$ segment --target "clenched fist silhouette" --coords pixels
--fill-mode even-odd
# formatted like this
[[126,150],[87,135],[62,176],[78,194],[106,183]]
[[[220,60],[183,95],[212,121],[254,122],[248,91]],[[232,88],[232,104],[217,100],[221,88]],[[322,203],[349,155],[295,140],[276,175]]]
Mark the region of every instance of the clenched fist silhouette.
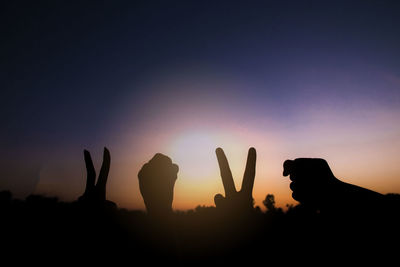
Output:
[[250,148],[248,152],[248,156],[241,189],[240,191],[236,191],[236,190],[232,174],[226,157],[223,150],[220,148],[216,148],[216,153],[220,169],[221,175],[222,180],[225,192],[225,197],[220,194],[215,195],[214,200],[216,207],[223,210],[240,214],[240,213],[252,210],[253,206],[253,201],[252,192],[254,184],[256,167],[256,151],[254,148]]
[[374,205],[380,204],[384,196],[373,191],[357,186],[343,182],[336,178],[332,172],[328,164],[324,159],[314,158],[299,158],[294,160],[286,160],[283,165],[283,175],[286,176],[290,175],[291,182],[290,187],[293,192],[292,197],[302,203],[320,209],[338,209],[345,210],[343,209],[356,210],[362,210],[370,208]]
[[325,160],[316,158],[299,158],[294,160],[286,160],[284,163],[284,168],[283,175],[285,176],[290,175],[291,182],[290,187],[293,192],[292,197],[299,202],[307,204],[317,204],[324,203],[332,197],[331,194],[335,192],[340,182],[333,174],[329,166]]
[[106,148],[104,148],[103,161],[97,182],[95,184],[96,176],[96,171],[94,167],[92,159],[89,151],[84,150],[84,156],[87,172],[87,177],[86,188],[84,193],[80,198],[79,196],[78,202],[93,205],[99,205],[116,206],[114,202],[106,200],[106,187],[110,166],[111,159],[109,150]]
[[172,163],[171,159],[163,154],[157,153],[148,163],[144,164],[138,174],[140,192],[141,192],[147,211],[151,215],[167,215],[172,212],[173,193],[175,182],[177,178],[178,169],[178,165]]

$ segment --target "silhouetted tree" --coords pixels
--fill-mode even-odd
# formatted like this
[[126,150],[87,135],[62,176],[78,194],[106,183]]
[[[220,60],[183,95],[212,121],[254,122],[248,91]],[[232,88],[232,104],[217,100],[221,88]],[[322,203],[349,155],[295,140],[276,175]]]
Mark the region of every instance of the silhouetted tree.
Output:
[[274,195],[272,194],[267,194],[267,195],[264,201],[263,202],[263,203],[267,210],[268,213],[268,211],[272,212],[276,210],[275,203]]

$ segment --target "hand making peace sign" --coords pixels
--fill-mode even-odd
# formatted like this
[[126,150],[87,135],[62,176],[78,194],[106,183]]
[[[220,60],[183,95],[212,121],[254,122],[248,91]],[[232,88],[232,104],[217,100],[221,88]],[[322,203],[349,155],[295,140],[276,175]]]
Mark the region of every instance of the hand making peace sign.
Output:
[[247,161],[241,188],[240,191],[236,191],[236,190],[232,174],[230,169],[229,164],[224,152],[221,148],[217,148],[216,153],[220,169],[221,175],[222,180],[225,192],[225,197],[220,194],[215,195],[214,200],[216,207],[233,212],[240,212],[248,210],[249,211],[253,209],[253,201],[252,192],[254,184],[256,168],[256,151],[253,147],[249,149],[248,154]]
[[94,167],[92,159],[89,151],[84,150],[84,156],[87,172],[87,177],[86,188],[84,193],[78,200],[79,202],[84,203],[99,205],[116,206],[113,202],[106,200],[106,187],[110,165],[111,159],[109,150],[106,148],[104,148],[103,158],[103,162],[100,171],[97,183],[95,183],[96,177],[96,171]]

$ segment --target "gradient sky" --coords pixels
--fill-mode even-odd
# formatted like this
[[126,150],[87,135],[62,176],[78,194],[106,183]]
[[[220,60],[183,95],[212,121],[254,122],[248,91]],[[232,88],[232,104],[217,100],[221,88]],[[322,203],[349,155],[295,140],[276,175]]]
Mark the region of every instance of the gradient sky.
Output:
[[248,148],[254,146],[258,152],[257,171],[254,193],[256,204],[261,206],[266,193],[274,193],[279,207],[292,202],[288,179],[281,176],[283,160],[301,157],[320,157],[326,159],[338,178],[384,193],[400,193],[400,1],[244,1],[240,3],[232,1],[96,1],[92,2],[72,1],[3,1],[0,5],[1,40],[0,44],[1,120],[0,144],[1,148],[0,189],[10,189],[19,197],[32,193],[40,193],[71,201],[83,193],[85,182],[83,148],[90,149],[96,165],[100,169],[103,145],[110,149],[112,160],[107,197],[125,208],[144,208],[138,188],[137,172],[157,151],[169,155],[180,167],[175,193],[174,207],[178,209],[193,208],[197,205],[213,205],[213,195],[223,191],[214,150],[219,146],[224,149],[230,162],[237,186],[241,183]]

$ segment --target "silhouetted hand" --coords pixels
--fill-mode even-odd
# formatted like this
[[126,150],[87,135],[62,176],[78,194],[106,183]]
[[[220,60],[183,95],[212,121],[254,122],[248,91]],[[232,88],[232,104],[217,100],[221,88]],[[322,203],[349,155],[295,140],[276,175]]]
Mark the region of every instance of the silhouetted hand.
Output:
[[178,165],[172,163],[171,159],[163,154],[157,153],[148,163],[144,164],[138,174],[140,192],[141,192],[147,210],[150,215],[166,215],[172,212],[173,193],[175,182],[177,178],[178,169]]
[[220,194],[215,195],[214,199],[216,207],[223,210],[239,214],[243,212],[250,211],[253,209],[253,201],[252,192],[254,184],[255,177],[256,163],[256,151],[254,148],[250,148],[248,152],[248,156],[241,189],[240,191],[236,191],[236,190],[232,174],[226,157],[223,150],[220,148],[216,148],[216,153],[220,169],[221,175],[222,180],[225,192],[225,197]]
[[87,204],[99,205],[116,206],[114,202],[106,200],[106,187],[110,165],[111,158],[110,157],[110,153],[108,149],[104,147],[103,161],[97,182],[95,184],[96,176],[96,171],[93,164],[91,156],[89,151],[84,150],[84,156],[87,172],[87,177],[86,188],[84,193],[78,200],[79,202]]
[[337,179],[332,172],[328,164],[324,159],[312,158],[300,158],[293,160],[286,160],[283,165],[283,175],[286,176],[290,175],[291,182],[290,187],[293,192],[292,197],[301,203],[320,209],[328,208],[333,209],[344,209],[346,208],[353,209],[356,205],[358,210],[366,206],[372,207],[371,204],[378,204],[382,199],[383,195],[373,191],[343,182]]

